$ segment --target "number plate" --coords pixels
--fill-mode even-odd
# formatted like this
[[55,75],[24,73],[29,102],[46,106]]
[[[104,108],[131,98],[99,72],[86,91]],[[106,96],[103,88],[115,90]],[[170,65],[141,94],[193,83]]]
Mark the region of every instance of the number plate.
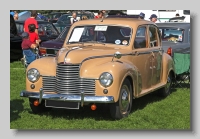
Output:
[[77,102],[73,102],[59,101],[50,100],[46,100],[45,102],[45,106],[48,107],[58,108],[71,109],[79,109],[79,103]]

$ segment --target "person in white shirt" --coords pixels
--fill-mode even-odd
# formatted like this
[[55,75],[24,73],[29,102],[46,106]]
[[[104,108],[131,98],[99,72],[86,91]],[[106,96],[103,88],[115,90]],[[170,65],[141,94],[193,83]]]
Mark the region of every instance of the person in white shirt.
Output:
[[75,12],[73,12],[72,16],[71,20],[70,18],[71,24],[72,24],[80,20],[80,18],[78,18]]

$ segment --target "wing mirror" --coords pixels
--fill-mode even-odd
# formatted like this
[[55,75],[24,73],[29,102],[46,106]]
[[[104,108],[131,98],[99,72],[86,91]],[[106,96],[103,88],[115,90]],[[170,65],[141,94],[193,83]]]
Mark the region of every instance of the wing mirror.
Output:
[[120,59],[122,55],[121,54],[121,53],[117,51],[116,53],[115,51],[114,57],[118,59]]
[[122,55],[121,53],[117,51],[116,53],[115,51],[114,57],[113,55],[112,62],[114,58],[120,59]]

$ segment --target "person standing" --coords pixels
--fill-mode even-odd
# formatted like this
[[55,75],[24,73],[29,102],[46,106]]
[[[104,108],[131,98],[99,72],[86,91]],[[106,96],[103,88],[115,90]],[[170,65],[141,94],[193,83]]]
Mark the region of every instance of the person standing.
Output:
[[178,13],[174,16],[176,17],[180,17],[179,13]]
[[16,11],[14,11],[14,17],[13,15],[14,19],[14,20],[18,20],[18,12]]
[[29,24],[35,24],[36,30],[35,28],[35,33],[39,34],[38,33],[38,23],[36,19],[37,15],[37,11],[36,10],[32,10],[31,13],[31,17],[25,20],[24,25],[24,32],[28,32],[29,34],[29,27],[28,29]]
[[103,12],[101,11],[99,11],[97,16],[95,16],[95,19],[102,18],[103,18]]
[[149,19],[151,19],[149,20],[155,23],[157,20],[157,15],[153,14],[152,14]]
[[139,15],[138,19],[143,19],[144,21],[145,15],[142,11]]
[[[37,46],[37,44],[32,43],[29,38],[29,33],[27,32],[23,32],[21,36],[22,36],[23,40],[21,44],[22,49],[23,53],[24,56],[25,54],[28,65],[29,64],[35,60],[36,58],[36,56],[33,52],[33,48],[34,50]],[[20,59],[23,60],[24,60],[24,58]]]
[[70,19],[71,23],[71,25],[80,20],[79,19],[77,16],[76,12],[73,12],[72,14],[72,18]]
[[103,16],[103,18],[106,18],[107,17],[107,13],[106,10],[102,10]]
[[82,16],[82,20],[88,20],[88,17],[86,16]]
[[32,43],[37,44],[38,44],[39,47],[39,43],[42,41],[39,39],[39,37],[37,33],[35,33],[35,28],[36,30],[35,24],[29,24],[28,29],[29,27],[29,38]]

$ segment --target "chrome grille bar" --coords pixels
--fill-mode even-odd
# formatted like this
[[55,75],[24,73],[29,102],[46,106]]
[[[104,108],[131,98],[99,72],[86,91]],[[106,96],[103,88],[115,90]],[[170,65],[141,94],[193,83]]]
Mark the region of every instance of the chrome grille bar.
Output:
[[57,67],[56,73],[56,77],[44,76],[43,77],[43,87],[44,92],[56,92],[60,94],[81,94],[82,89],[84,92],[84,94],[89,94],[94,95],[95,93],[95,80],[93,79],[80,79],[79,76],[79,65],[60,64],[58,64]]
[[53,76],[42,76],[43,82],[43,91],[46,92],[55,92],[56,90],[55,91],[56,78]]

